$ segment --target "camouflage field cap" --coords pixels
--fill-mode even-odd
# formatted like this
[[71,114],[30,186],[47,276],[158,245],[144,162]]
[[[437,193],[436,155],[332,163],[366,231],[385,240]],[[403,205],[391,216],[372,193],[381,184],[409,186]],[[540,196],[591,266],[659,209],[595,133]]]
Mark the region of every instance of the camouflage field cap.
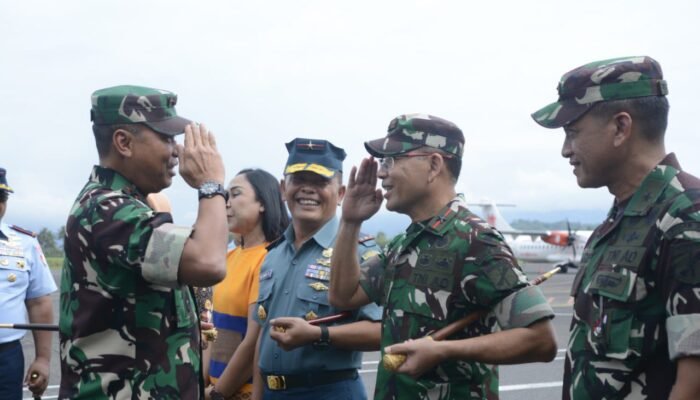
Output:
[[4,168],[0,168],[0,191],[9,193],[13,193],[14,191],[8,184],[6,176],[6,171]]
[[463,153],[464,145],[464,137],[462,131],[453,123],[441,118],[425,114],[405,114],[394,118],[389,124],[387,137],[364,142],[365,148],[372,156],[379,158],[401,154],[425,146],[436,148],[455,155],[461,158]]
[[97,90],[92,95],[91,119],[95,125],[131,124],[142,123],[159,133],[171,136],[183,133],[186,126],[190,121],[177,115],[175,108],[177,101],[177,95],[168,91],[138,86],[123,85]]
[[289,154],[283,175],[291,174],[302,171],[310,171],[327,178],[333,177],[337,171],[342,171],[342,163],[346,156],[346,152],[342,149],[325,140],[301,138],[297,138],[285,144]]
[[606,101],[654,96],[663,96],[668,94],[667,84],[663,77],[661,67],[657,61],[647,56],[617,58],[594,62],[579,67],[563,75],[557,88],[559,95],[559,100],[531,114],[533,119],[539,124],[547,128],[559,128],[565,126],[579,118],[595,104],[602,101]]

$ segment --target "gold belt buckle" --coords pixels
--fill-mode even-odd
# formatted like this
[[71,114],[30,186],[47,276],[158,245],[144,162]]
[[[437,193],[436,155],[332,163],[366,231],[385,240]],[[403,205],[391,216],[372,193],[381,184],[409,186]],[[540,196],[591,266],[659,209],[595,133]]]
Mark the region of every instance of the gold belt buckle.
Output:
[[266,379],[267,381],[267,385],[270,390],[285,390],[286,388],[286,381],[284,376],[268,375]]

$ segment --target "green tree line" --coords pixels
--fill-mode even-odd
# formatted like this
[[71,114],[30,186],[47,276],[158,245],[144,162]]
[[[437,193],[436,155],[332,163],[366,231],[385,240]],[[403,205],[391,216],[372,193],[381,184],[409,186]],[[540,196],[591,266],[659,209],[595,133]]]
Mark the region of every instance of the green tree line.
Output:
[[65,233],[65,226],[61,226],[55,233],[47,228],[42,228],[37,237],[45,256],[48,258],[53,257],[64,257],[63,244],[63,240]]

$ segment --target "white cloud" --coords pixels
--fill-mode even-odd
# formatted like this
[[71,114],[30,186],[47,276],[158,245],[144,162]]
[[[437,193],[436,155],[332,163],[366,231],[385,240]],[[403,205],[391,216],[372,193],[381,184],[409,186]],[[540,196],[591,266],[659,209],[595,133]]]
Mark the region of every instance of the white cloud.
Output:
[[[667,148],[677,151],[685,168],[700,173],[693,117],[700,85],[695,78],[700,59],[700,28],[695,22],[700,4],[689,0],[660,4],[652,1],[527,2],[391,1],[384,2],[270,1],[261,3],[218,1],[134,1],[109,2],[28,0],[0,4],[0,111],[2,157],[0,165],[8,168],[11,183],[23,189],[14,198],[7,218],[17,222],[35,216],[39,208],[48,221],[62,221],[96,158],[88,115],[90,93],[96,89],[122,83],[133,83],[173,90],[179,94],[179,113],[206,122],[215,132],[230,176],[244,167],[259,166],[279,175],[286,157],[283,143],[297,136],[325,137],[348,150],[347,168],[365,156],[361,141],[382,136],[391,117],[405,112],[426,112],[452,120],[465,130],[467,144],[461,189],[470,195],[517,203],[526,208],[607,208],[611,199],[605,190],[579,190],[568,164],[560,157],[561,133],[544,130],[533,123],[528,113],[556,99],[556,81],[566,71],[587,61],[625,55],[649,54],[659,59],[669,80],[672,108]],[[169,191],[178,220],[191,223],[196,212],[195,194],[179,179]]]

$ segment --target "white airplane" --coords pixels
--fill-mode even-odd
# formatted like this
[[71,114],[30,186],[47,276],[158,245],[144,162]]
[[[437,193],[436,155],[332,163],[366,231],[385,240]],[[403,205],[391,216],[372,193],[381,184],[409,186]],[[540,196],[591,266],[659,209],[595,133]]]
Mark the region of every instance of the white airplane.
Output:
[[469,206],[479,206],[482,210],[482,217],[492,226],[502,233],[515,256],[518,260],[527,262],[554,263],[562,268],[561,272],[566,273],[569,267],[578,267],[585,244],[593,231],[573,231],[569,230],[559,231],[524,231],[513,228],[500,213],[495,203],[476,203]]

